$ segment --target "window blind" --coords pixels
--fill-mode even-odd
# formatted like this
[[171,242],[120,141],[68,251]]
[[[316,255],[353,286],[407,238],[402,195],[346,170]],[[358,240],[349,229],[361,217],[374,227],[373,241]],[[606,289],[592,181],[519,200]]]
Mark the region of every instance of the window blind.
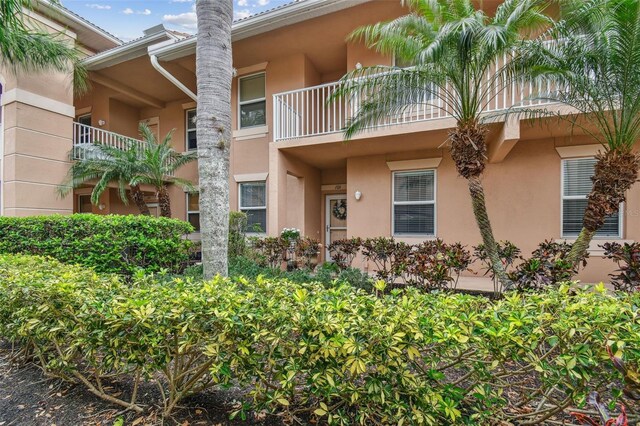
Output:
[[[563,237],[577,237],[582,228],[584,213],[588,204],[587,197],[592,188],[592,183],[591,178],[594,172],[594,167],[596,162],[595,158],[583,158],[575,159],[563,160],[562,169],[563,176],[562,197],[562,233]],[[606,217],[603,227],[596,232],[596,236],[603,237],[621,237],[620,230],[620,213]]]

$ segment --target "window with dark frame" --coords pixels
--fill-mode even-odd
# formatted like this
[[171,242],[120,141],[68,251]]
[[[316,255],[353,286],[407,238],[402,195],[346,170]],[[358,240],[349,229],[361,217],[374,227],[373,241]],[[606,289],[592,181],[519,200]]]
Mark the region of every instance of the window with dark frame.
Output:
[[200,224],[199,201],[199,193],[186,193],[187,201],[187,220],[194,228],[196,232],[200,232]]
[[196,116],[196,109],[186,110],[186,147],[187,151],[196,150],[197,148],[197,139],[195,118]]

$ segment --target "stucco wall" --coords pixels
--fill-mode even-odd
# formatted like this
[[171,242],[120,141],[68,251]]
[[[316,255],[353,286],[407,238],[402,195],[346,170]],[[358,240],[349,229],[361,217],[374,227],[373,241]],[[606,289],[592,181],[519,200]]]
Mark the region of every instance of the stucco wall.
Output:
[[[561,238],[561,187],[561,160],[555,148],[554,140],[549,138],[519,142],[504,162],[488,165],[483,181],[485,189],[487,206],[496,239],[509,240],[522,249],[526,257],[545,239],[554,240]],[[386,155],[352,158],[347,161],[347,194],[349,205],[348,236],[364,237],[391,236],[391,195],[392,173],[386,161],[416,158],[431,158],[433,151],[408,155]],[[466,181],[457,175],[454,164],[448,152],[443,152],[441,164],[437,167],[436,236],[447,242],[461,242],[469,247],[480,243],[481,239],[473,215]],[[640,187],[636,186],[629,193],[624,216],[624,239],[638,240],[640,227]],[[578,276],[588,283],[603,280],[615,269],[613,262],[593,252],[586,269]],[[419,242],[420,238],[397,237],[409,243]],[[353,196],[356,190],[363,192],[361,200],[357,202]]]

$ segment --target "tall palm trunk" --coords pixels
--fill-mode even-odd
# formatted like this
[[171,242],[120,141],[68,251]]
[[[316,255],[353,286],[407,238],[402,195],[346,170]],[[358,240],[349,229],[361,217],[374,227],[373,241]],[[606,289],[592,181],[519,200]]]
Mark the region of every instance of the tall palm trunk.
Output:
[[144,200],[144,196],[142,191],[139,185],[131,185],[130,190],[131,188],[131,197],[134,203],[139,210],[140,214],[150,216],[150,211],[145,201]]
[[640,157],[629,149],[614,149],[599,153],[595,156],[597,161],[594,168],[594,174],[592,178],[593,186],[588,198],[588,202],[583,219],[583,227],[578,237],[574,243],[568,256],[567,260],[577,266],[585,256],[591,241],[597,230],[603,226],[607,216],[618,212],[620,204],[625,201],[627,192],[638,179],[638,173],[640,165]]
[[158,188],[158,194],[157,192],[159,206],[160,210],[160,215],[163,217],[171,218],[171,204],[169,195],[168,190],[166,186],[161,186],[163,187]]
[[202,259],[205,278],[210,278],[217,274],[226,276],[228,272],[227,256],[228,244],[229,188],[229,158],[231,138],[231,87],[232,79],[231,28],[233,13],[233,0],[197,0],[196,5],[198,28],[196,51],[197,103],[197,127],[200,217],[201,225]]
[[486,166],[487,152],[486,140],[487,128],[474,122],[464,124],[459,123],[457,128],[450,133],[451,145],[451,154],[459,174],[467,179],[474,215],[494,274],[504,290],[511,287],[511,281],[508,277],[503,264],[499,256],[497,246],[487,211],[483,186],[480,178]]

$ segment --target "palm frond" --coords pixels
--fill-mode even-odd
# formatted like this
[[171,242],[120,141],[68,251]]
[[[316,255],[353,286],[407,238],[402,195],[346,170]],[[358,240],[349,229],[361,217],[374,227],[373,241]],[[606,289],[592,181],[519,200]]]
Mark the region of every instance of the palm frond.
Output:
[[[546,2],[539,0],[507,0],[498,6],[495,16],[491,17],[475,8],[471,0],[406,0],[410,13],[390,21],[362,27],[351,33],[351,40],[363,41],[366,45],[380,53],[397,57],[415,63],[411,69],[375,67],[351,71],[344,78],[331,100],[341,98],[358,101],[357,115],[351,119],[345,130],[345,138],[349,139],[356,133],[377,123],[390,114],[398,114],[417,105],[424,104],[450,113],[459,123],[479,122],[483,111],[491,98],[497,96],[509,87],[515,75],[505,66],[496,67],[498,60],[510,54],[522,41],[526,32],[537,31],[551,22],[544,12]],[[430,98],[435,89],[439,99]]]
[[81,63],[81,53],[62,33],[53,34],[31,21],[28,22],[22,8],[32,9],[34,3],[30,0],[1,0],[0,5],[0,64],[15,74],[22,72],[39,72],[51,70],[73,74],[71,81],[77,94],[84,94],[88,89],[87,71]]
[[537,82],[546,82],[556,87],[554,92],[543,91],[532,95],[531,99],[549,98],[567,105],[588,116],[598,131],[597,139],[609,149],[629,150],[640,136],[640,77],[637,71],[640,67],[640,5],[638,0],[591,0],[587,1],[567,1],[562,8],[562,18],[545,37],[552,36],[554,40],[548,41],[541,38],[523,44],[511,72],[521,73],[522,79]]

